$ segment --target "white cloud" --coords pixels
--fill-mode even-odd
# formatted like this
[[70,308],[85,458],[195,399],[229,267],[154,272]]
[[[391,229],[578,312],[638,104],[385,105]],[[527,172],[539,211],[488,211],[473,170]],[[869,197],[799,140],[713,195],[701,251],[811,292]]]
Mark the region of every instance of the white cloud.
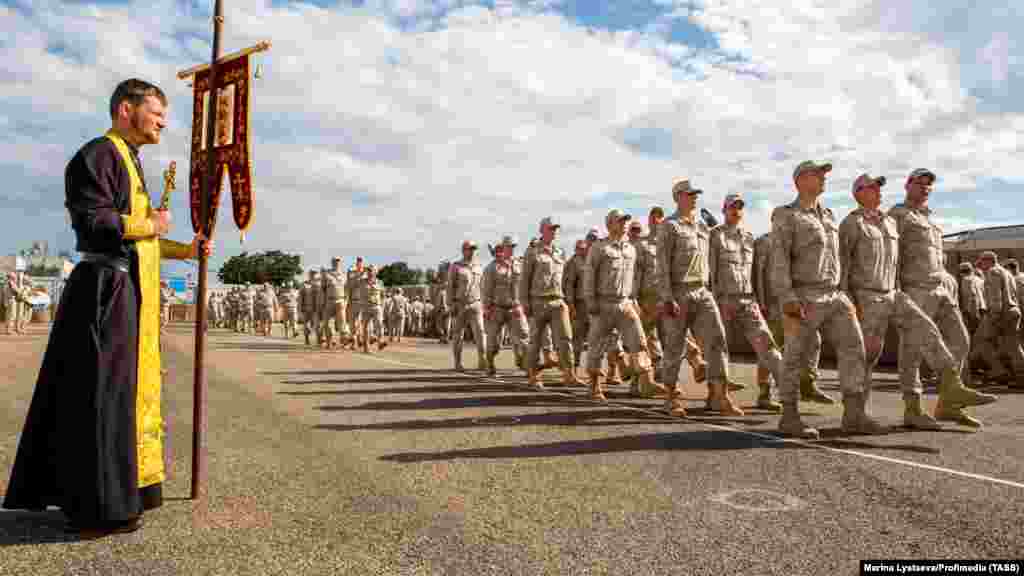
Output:
[[[874,17],[875,5],[846,2],[837,7],[807,0],[773,4],[751,0],[677,4],[653,26],[616,32],[587,28],[565,19],[551,3],[506,5],[495,10],[449,1],[378,0],[360,8],[279,7],[255,0],[231,3],[225,28],[225,52],[270,38],[274,48],[259,57],[266,70],[253,89],[257,214],[245,248],[301,251],[306,265],[324,264],[333,253],[382,263],[400,257],[421,268],[455,256],[464,237],[490,243],[506,232],[526,241],[546,214],[563,220],[565,243],[601,221],[610,203],[645,214],[649,203],[667,204],[672,178],[688,176],[707,190],[706,206],[716,213],[724,194],[738,190],[777,204],[790,199],[792,166],[804,158],[831,158],[838,164],[829,198],[846,201],[851,180],[860,172],[885,173],[896,183],[912,168],[929,165],[941,173],[943,187],[972,189],[994,172],[1011,181],[1024,181],[1018,160],[1024,117],[983,112],[964,86],[965,61],[957,46],[911,31],[893,35]],[[167,89],[172,99],[172,126],[161,145],[143,151],[153,184],[166,161],[177,160],[184,191],[191,91],[172,75],[208,56],[208,14],[166,0],[116,8],[34,4],[34,17],[2,7],[0,31],[14,35],[0,50],[8,68],[0,76],[0,115],[13,119],[0,127],[0,161],[21,167],[25,183],[49,180],[51,189],[61,189],[63,165],[83,140],[106,129],[105,103],[115,82],[128,74],[152,78]],[[699,49],[666,40],[671,18],[681,18],[716,35],[718,49]],[[225,189],[218,227],[222,254],[240,251],[230,219],[230,199]],[[23,117],[47,118],[45,136],[12,129]],[[769,204],[748,214],[754,230],[766,230]],[[182,193],[175,203],[181,234],[187,234],[186,201]],[[47,46],[60,39],[75,58],[46,53]],[[1006,52],[993,43],[986,65]],[[1020,200],[1007,201],[1008,209],[1020,211]],[[1010,75],[1016,63],[1004,57]],[[886,199],[900,195],[894,184]]]

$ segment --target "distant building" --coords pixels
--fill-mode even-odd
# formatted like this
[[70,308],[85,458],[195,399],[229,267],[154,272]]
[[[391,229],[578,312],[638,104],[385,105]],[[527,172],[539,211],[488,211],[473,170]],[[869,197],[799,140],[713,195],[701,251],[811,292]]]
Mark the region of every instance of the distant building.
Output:
[[1024,262],[1024,225],[1010,225],[975,229],[944,235],[944,251],[946,255],[946,269],[955,276],[960,262],[969,262],[973,264],[982,251],[990,250],[996,253],[1000,261],[1010,258],[1015,258],[1020,262]]

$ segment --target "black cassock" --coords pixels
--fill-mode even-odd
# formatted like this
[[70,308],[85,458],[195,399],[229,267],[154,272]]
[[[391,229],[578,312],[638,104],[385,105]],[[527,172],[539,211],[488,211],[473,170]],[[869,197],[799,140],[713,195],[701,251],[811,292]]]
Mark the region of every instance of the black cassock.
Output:
[[88,142],[72,159],[66,169],[66,206],[70,212],[78,251],[101,256],[75,265],[61,296],[3,503],[3,508],[37,510],[56,505],[76,524],[97,525],[134,519],[142,513],[144,495],[138,487],[136,418],[139,306],[138,270],[133,241],[124,239],[121,215],[129,212],[130,177],[113,143],[104,137]]

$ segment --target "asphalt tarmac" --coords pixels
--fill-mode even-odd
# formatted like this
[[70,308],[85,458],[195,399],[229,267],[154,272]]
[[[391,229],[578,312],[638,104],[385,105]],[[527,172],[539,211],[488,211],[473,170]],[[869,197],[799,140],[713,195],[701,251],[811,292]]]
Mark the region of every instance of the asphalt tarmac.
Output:
[[[987,559],[1024,557],[1024,395],[1005,388],[991,388],[1001,401],[974,411],[987,425],[979,432],[951,425],[933,433],[900,429],[902,403],[895,374],[878,373],[872,411],[894,429],[885,436],[843,436],[839,430],[841,406],[802,405],[807,421],[822,430],[821,441],[782,440],[775,432],[778,416],[754,409],[753,365],[733,364],[733,377],[749,386],[737,396],[748,415],[732,419],[702,412],[702,387],[687,386],[689,419],[670,418],[660,411],[662,401],[629,399],[625,387],[612,387],[608,405],[587,401],[584,388],[531,390],[513,367],[509,350],[499,356],[499,377],[453,372],[450,348],[432,341],[412,339],[372,355],[306,349],[300,341],[211,331],[208,355],[208,475],[201,500],[190,500],[193,339],[189,326],[174,325],[165,340],[166,505],[148,514],[140,532],[84,542],[63,532],[63,514],[0,510],[0,574],[730,574],[777,575],[858,574],[860,559]],[[34,326],[32,335],[0,337],[0,494],[4,491],[45,344],[46,328]],[[821,387],[838,398],[836,373],[825,369]],[[474,347],[466,345],[465,366],[476,366]],[[555,385],[556,370],[543,373]]]

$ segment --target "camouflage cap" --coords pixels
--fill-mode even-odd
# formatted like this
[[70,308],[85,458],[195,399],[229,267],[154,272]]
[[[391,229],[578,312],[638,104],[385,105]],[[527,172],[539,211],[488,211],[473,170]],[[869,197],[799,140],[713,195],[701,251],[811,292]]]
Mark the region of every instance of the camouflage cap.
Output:
[[497,246],[508,246],[515,247],[517,246],[517,242],[514,236],[510,235],[504,235],[501,241]]
[[990,259],[994,261],[998,261],[998,258],[995,252],[990,250],[982,252],[979,256],[979,259]]
[[1004,261],[1004,265],[1008,266],[1012,265],[1015,266],[1019,266],[1018,260],[1014,258],[1010,258],[1005,260]]
[[734,206],[738,204],[738,207],[741,208],[746,204],[739,193],[733,193],[726,196],[723,202],[723,206],[722,210],[724,212],[729,208]]
[[928,169],[923,168],[919,168],[911,172],[908,177],[908,182],[914,179],[922,176],[926,176],[930,178],[931,182],[934,182],[937,178],[934,172]]
[[651,208],[649,212],[649,216],[656,216],[662,218],[665,216],[664,209],[660,206],[655,205]]
[[852,187],[852,191],[855,195],[860,189],[876,184],[880,187],[885,186],[887,181],[885,177],[881,176],[876,178],[871,177],[869,174],[865,173],[859,176],[854,182]]
[[606,216],[606,223],[610,223],[614,221],[629,220],[632,218],[631,215],[627,214],[621,210],[617,208],[611,209]]
[[795,181],[802,173],[810,171],[819,171],[830,172],[833,168],[832,164],[828,162],[820,163],[811,160],[802,161],[794,170],[793,175]]
[[342,257],[338,256],[334,256],[331,260],[333,264],[333,262],[339,262],[343,260]]
[[631,232],[635,230],[642,233],[643,229],[643,224],[638,220],[632,220],[629,226],[629,229]]
[[560,225],[554,217],[550,216],[547,216],[540,220],[540,227],[543,228],[546,226],[548,226],[556,228],[560,228]]
[[675,199],[680,193],[686,193],[691,195],[702,194],[703,190],[692,188],[689,179],[682,179],[684,180],[679,180],[674,183],[672,189],[672,195]]
[[474,250],[478,249],[478,245],[472,240],[467,239],[462,242],[461,248],[464,250],[468,248]]
[[965,273],[972,273],[974,269],[971,263],[967,262],[963,262],[959,264],[959,271]]

